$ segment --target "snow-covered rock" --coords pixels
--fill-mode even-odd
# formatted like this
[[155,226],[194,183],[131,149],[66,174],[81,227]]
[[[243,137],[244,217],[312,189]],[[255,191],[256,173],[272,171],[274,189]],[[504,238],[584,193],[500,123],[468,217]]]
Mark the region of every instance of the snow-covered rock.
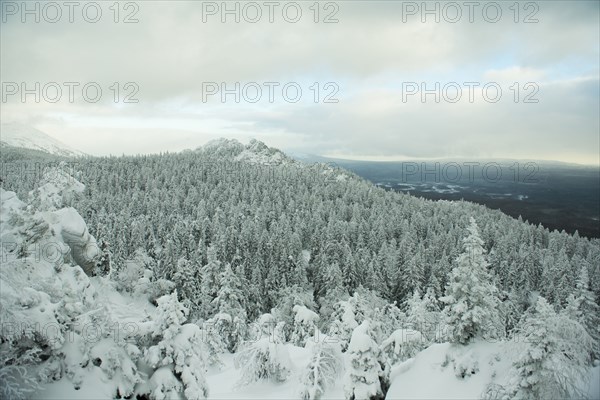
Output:
[[63,240],[70,248],[73,261],[78,265],[89,275],[93,273],[97,258],[100,256],[101,252],[94,237],[88,232],[88,228],[83,219],[74,208],[70,207],[54,211],[53,215],[57,216],[59,223],[55,226],[60,232]]
[[10,191],[6,191],[0,187],[0,203],[1,208],[0,211],[0,215],[5,215],[9,212],[21,208],[26,204],[17,198],[15,192]]
[[[86,187],[62,170],[60,166],[46,170],[42,177],[41,186],[29,193],[27,212],[21,213],[26,220],[31,220],[30,224],[37,226],[41,235],[46,231],[51,234],[40,242],[44,247],[37,252],[48,258],[48,254],[41,251],[44,249],[60,251],[64,256],[68,256],[88,274],[92,275],[97,260],[100,255],[100,250],[95,239],[88,231],[87,225],[79,213],[73,207],[64,207],[64,203],[70,203],[74,196],[79,196]],[[3,215],[17,212],[23,208],[23,203],[16,199],[13,192],[2,193],[2,205]],[[31,235],[31,226],[25,224],[28,229],[21,229],[23,235]],[[1,218],[2,222],[9,217],[7,216]],[[32,241],[25,239],[25,243]],[[18,239],[12,237],[13,241]]]
[[29,203],[41,210],[55,210],[62,207],[64,203],[70,202],[72,198],[83,193],[85,186],[63,170],[63,165],[46,169],[41,176],[40,186],[29,193]]

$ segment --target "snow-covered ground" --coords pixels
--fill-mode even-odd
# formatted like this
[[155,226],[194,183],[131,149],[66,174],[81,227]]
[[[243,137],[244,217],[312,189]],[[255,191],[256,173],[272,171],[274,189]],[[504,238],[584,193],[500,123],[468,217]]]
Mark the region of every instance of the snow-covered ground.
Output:
[[[392,371],[391,376],[392,384],[387,394],[387,399],[479,399],[487,388],[494,390],[494,384],[505,385],[511,378],[511,365],[515,358],[514,343],[506,342],[493,343],[484,341],[478,341],[466,346],[457,346],[447,343],[432,345],[418,354],[413,358],[395,366]],[[587,394],[589,399],[600,399],[600,365],[589,370],[589,376],[582,379],[581,386],[583,392]]]
[[[301,377],[304,370],[309,361],[310,353],[308,349],[287,344],[286,347],[292,362],[292,372],[288,380],[283,383],[278,383],[265,381],[259,382],[243,387],[236,387],[236,382],[238,382],[240,377],[240,371],[234,368],[233,355],[226,355],[223,359],[225,366],[219,371],[211,370],[207,375],[207,381],[210,388],[209,399],[251,399],[264,400],[271,399],[275,400],[284,399],[298,399],[301,388]],[[325,397],[329,399],[344,399],[341,383],[329,389],[325,392]]]
[[[392,370],[391,377],[392,384],[385,399],[395,400],[408,399],[479,399],[490,384],[505,384],[510,377],[510,369],[512,360],[509,343],[491,343],[480,341],[467,346],[455,346],[448,343],[435,344],[419,353],[415,357],[395,365]],[[310,353],[307,349],[287,344],[286,348],[292,361],[293,369],[288,381],[281,383],[263,381],[242,387],[235,386],[240,378],[240,371],[234,367],[234,356],[230,354],[221,357],[224,364],[220,370],[210,369],[206,376],[209,389],[209,399],[290,399],[299,398],[301,375],[309,360]],[[72,383],[66,379],[46,385],[43,390],[35,394],[34,399],[109,399],[114,388],[113,382],[105,382],[105,377],[97,367],[87,371],[80,390],[75,390]],[[590,370],[589,377],[581,383],[589,399],[600,399],[600,365]],[[323,399],[345,399],[340,378],[336,385],[325,392]],[[115,309],[130,309],[133,304],[121,296],[113,294]],[[465,378],[459,376],[466,371]],[[132,319],[132,315],[126,317]]]

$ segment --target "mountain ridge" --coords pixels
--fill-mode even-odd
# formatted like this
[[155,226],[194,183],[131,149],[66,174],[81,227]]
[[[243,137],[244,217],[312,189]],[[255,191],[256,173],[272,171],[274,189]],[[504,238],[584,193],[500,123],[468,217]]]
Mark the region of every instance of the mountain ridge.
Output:
[[77,157],[86,156],[87,154],[73,148],[68,145],[33,127],[23,124],[15,122],[3,123],[0,126],[0,144],[7,146],[36,150],[55,155],[69,157]]

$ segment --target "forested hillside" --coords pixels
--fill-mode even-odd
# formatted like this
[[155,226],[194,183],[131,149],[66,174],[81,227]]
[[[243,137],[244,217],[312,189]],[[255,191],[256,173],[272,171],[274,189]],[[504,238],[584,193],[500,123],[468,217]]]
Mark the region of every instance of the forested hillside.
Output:
[[[205,343],[205,364],[218,364],[223,351],[239,354],[238,363],[247,367],[242,378],[250,382],[268,377],[285,382],[290,368],[277,361],[261,373],[250,367],[272,352],[278,341],[303,347],[318,330],[338,339],[341,351],[357,363],[372,363],[371,378],[346,368],[346,393],[359,398],[383,396],[389,386],[390,367],[434,342],[466,344],[476,338],[510,339],[517,334],[537,335],[523,325],[525,321],[547,324],[558,312],[560,325],[573,323],[589,335],[591,360],[598,355],[598,303],[600,299],[600,242],[545,229],[468,202],[429,201],[380,189],[348,172],[324,164],[306,165],[289,159],[282,153],[255,141],[245,146],[237,142],[220,140],[197,150],[173,154],[78,159],[56,164],[55,159],[29,161],[32,153],[3,158],[3,189],[16,192],[19,198],[29,198],[23,224],[40,213],[72,206],[83,217],[99,251],[92,254],[94,268],[72,260],[91,275],[107,278],[122,295],[145,294],[163,315],[141,343],[156,346],[145,359],[152,365],[162,365],[154,351],[164,351],[168,337],[190,334],[183,320],[201,325],[211,321],[220,333],[216,342]],[[200,398],[207,394],[201,379],[179,374],[191,366],[176,371],[188,398]],[[71,174],[86,187],[60,194],[60,202],[48,204],[48,194]],[[244,344],[252,329],[247,325],[255,321],[278,328],[256,333],[259,338],[277,336],[275,345],[268,340],[247,348]],[[336,350],[318,345],[312,351],[314,360],[331,359],[330,368],[339,370]],[[425,338],[415,347],[392,333],[409,326]],[[318,398],[323,392],[314,388],[326,382],[309,373],[306,377],[313,387],[302,398]],[[23,174],[22,165],[38,162],[41,175],[31,171]],[[6,232],[20,224],[17,217],[3,220]],[[26,239],[19,247],[26,249],[47,232]],[[528,369],[534,361],[521,359],[515,368]],[[29,255],[11,252],[12,265]],[[400,358],[393,346],[401,346],[406,353]],[[42,176],[43,187],[27,193],[41,184],[34,178]],[[10,282],[10,271],[4,270],[3,280]],[[365,388],[355,383],[373,380]],[[137,381],[131,377],[129,394]],[[171,323],[169,315],[180,315]],[[533,389],[529,393],[534,397],[540,394]]]
[[[270,165],[271,155],[262,144],[261,150],[249,151],[236,141],[218,141],[198,150],[183,153],[131,157],[82,159],[65,165],[86,187],[82,197],[72,199],[72,204],[85,218],[91,233],[99,240],[109,244],[113,268],[118,271],[135,255],[148,255],[158,276],[172,280],[178,269],[200,282],[212,248],[213,262],[229,264],[244,283],[244,302],[250,317],[268,311],[277,303],[282,289],[294,286],[313,291],[315,301],[319,302],[336,288],[351,294],[359,285],[373,290],[387,300],[402,304],[416,289],[423,293],[431,286],[437,297],[441,296],[454,260],[461,251],[461,243],[469,217],[476,218],[496,283],[517,316],[528,306],[526,297],[534,290],[556,305],[563,305],[574,288],[582,267],[587,268],[596,300],[600,300],[600,242],[543,229],[467,202],[431,202],[400,194],[386,192],[345,171],[337,171],[324,164],[304,165],[278,155]],[[8,178],[7,190],[28,191],[27,180]],[[261,155],[263,159],[237,161],[249,153]],[[192,310],[205,317],[209,311],[199,305]],[[183,298],[197,299],[196,294],[182,291]]]

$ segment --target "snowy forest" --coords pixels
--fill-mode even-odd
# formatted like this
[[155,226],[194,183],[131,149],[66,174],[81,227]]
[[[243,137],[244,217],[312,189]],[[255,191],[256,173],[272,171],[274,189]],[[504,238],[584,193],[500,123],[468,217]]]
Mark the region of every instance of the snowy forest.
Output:
[[328,164],[304,164],[254,139],[247,145],[223,138],[195,150],[154,155],[65,159],[4,147],[1,197],[0,230],[2,265],[0,272],[0,397],[4,399],[55,398],[197,399],[212,398],[336,399],[465,398],[498,399],[597,398],[600,394],[600,241],[547,229],[470,202],[432,201],[382,189],[347,171]]

